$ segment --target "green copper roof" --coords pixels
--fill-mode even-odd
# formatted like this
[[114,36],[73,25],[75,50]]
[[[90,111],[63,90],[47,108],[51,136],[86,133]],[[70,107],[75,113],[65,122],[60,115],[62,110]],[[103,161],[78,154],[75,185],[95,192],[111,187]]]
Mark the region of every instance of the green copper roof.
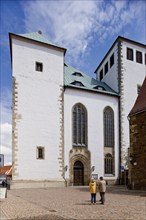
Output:
[[64,83],[66,87],[78,88],[79,89],[88,90],[96,92],[100,92],[101,93],[114,95],[118,96],[118,94],[113,90],[105,83],[100,81],[98,81],[95,79],[74,68],[70,66],[65,64],[64,69],[65,67],[65,74]]
[[56,47],[61,48],[65,50],[66,50],[66,49],[59,46],[55,44],[54,44],[45,37],[44,37],[40,31],[38,32],[36,32],[24,34],[16,34],[19,36],[29,39],[43,43],[51,45]]

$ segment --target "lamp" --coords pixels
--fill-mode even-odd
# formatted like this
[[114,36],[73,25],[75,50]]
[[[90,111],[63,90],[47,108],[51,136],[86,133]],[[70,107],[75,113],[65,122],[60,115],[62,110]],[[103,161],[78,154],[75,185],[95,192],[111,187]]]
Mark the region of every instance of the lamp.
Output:
[[95,166],[92,166],[91,168],[91,172],[94,172],[95,168]]
[[64,168],[64,172],[66,172],[68,168],[67,164]]
[[137,166],[137,163],[135,158],[136,157],[130,154],[129,159],[130,163],[135,166],[136,164]]

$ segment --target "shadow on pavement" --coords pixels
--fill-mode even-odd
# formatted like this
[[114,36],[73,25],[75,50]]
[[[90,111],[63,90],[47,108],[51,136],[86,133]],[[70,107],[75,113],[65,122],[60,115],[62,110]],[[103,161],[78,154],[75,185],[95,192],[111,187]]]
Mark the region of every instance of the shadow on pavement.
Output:
[[28,218],[23,217],[25,218],[15,218],[10,220],[17,220],[15,219],[19,220],[17,219],[22,220],[74,220],[76,219],[68,218],[64,218],[60,216],[54,215],[45,215],[41,216],[36,216]]
[[[117,194],[127,195],[136,196],[146,197],[146,191],[140,190],[131,190],[126,187],[128,186],[121,185],[109,186],[108,184],[107,188],[106,193]],[[74,187],[78,190],[85,192],[89,192],[89,187],[87,186],[82,186],[80,187]]]

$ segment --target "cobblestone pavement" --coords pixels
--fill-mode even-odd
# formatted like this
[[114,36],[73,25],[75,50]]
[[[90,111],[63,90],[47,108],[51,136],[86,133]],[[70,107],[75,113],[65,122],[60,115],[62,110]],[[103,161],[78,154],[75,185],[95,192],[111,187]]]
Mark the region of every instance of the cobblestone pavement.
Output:
[[5,216],[5,215],[1,209],[0,210],[0,220],[7,220],[7,216]]
[[105,205],[101,205],[98,201],[100,198],[97,192],[97,205],[90,205],[90,195],[88,187],[74,187],[58,188],[36,189],[26,189],[8,190],[7,198],[0,202],[1,209],[6,216],[11,220],[15,219],[26,220],[28,219],[39,220],[90,220],[94,219],[95,220],[146,220],[146,192],[138,191],[130,191],[123,187],[119,186],[109,187],[109,185],[106,194],[106,200]]

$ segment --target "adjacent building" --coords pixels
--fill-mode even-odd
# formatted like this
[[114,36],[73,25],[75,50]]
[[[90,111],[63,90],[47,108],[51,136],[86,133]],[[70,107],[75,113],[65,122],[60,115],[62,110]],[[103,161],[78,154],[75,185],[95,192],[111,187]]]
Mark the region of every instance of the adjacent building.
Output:
[[87,185],[92,175],[96,178],[103,176],[111,183],[119,183],[121,166],[124,166],[126,148],[129,148],[129,138],[128,134],[129,130],[127,116],[134,103],[137,96],[137,91],[140,87],[145,76],[146,68],[146,46],[142,44],[120,37],[119,36],[95,71],[97,76],[96,80],[65,63],[65,57],[66,49],[53,44],[39,32],[21,35],[10,33],[10,41],[12,64],[13,90],[12,131],[13,170],[12,181],[12,188],[35,187],[62,186],[66,184],[71,185]]
[[146,188],[146,168],[145,170],[146,164],[146,77],[145,79],[139,93],[139,94],[133,107],[129,114],[130,132],[130,138],[129,159],[129,169],[128,184],[131,189],[141,189],[145,190]]

